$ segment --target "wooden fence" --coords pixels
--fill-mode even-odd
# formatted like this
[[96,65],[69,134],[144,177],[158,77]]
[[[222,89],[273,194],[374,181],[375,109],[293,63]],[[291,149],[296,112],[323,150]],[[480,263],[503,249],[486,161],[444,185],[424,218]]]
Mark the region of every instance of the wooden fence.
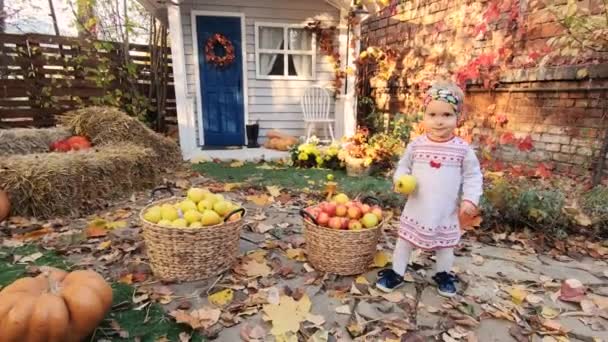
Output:
[[[106,42],[89,42],[78,38],[41,35],[36,34],[28,35],[0,34],[0,128],[25,127],[43,127],[55,125],[55,116],[69,110],[96,103],[110,91],[117,89],[125,89],[119,78],[113,75],[116,66],[122,62],[118,53],[118,44]],[[130,44],[129,55],[134,66],[137,81],[129,87],[147,97],[156,92],[157,88],[152,82],[156,75],[153,70],[149,45]],[[166,78],[166,102],[162,98],[160,107],[156,105],[158,101],[154,95],[150,99],[153,109],[149,110],[148,117],[156,117],[160,113],[168,124],[176,122],[175,99],[170,54],[167,50],[166,59],[161,63],[167,63]],[[103,74],[109,77],[102,77],[99,71],[103,64],[109,71]]]

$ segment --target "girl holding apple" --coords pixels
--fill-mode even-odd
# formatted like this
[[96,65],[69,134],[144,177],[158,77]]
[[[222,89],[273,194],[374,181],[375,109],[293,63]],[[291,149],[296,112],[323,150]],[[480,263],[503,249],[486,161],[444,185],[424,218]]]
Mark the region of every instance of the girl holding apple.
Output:
[[455,278],[450,272],[454,261],[454,247],[459,243],[461,235],[459,223],[459,215],[475,215],[482,190],[483,179],[478,160],[473,150],[465,141],[454,135],[464,98],[462,90],[453,83],[443,81],[433,84],[427,92],[424,102],[425,110],[423,121],[426,133],[409,143],[393,176],[398,191],[409,195],[400,220],[399,236],[393,255],[393,268],[379,271],[379,278],[376,284],[379,289],[389,292],[403,285],[405,274],[411,253],[416,248],[436,251],[436,274],[432,277],[436,283],[439,294],[449,297],[456,295]]

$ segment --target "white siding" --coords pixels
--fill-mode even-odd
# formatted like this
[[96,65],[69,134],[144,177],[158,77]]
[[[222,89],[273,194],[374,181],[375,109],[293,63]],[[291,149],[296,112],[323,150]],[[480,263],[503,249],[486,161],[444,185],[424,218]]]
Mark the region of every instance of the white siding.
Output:
[[[196,84],[195,58],[193,48],[191,20],[191,10],[227,12],[239,12],[244,13],[246,20],[246,39],[248,94],[248,118],[251,123],[259,120],[261,128],[260,134],[263,138],[269,129],[278,129],[291,135],[300,136],[304,134],[304,124],[300,107],[299,100],[305,88],[313,84],[318,84],[330,87],[334,78],[333,67],[324,55],[317,51],[317,63],[316,79],[312,81],[290,80],[256,80],[255,59],[255,22],[277,22],[281,23],[304,24],[316,19],[335,25],[339,22],[339,11],[322,0],[185,0],[181,5],[187,78],[187,87],[188,95],[195,98],[197,93]],[[331,109],[333,115],[334,108],[333,103]],[[200,120],[199,112],[196,120]]]

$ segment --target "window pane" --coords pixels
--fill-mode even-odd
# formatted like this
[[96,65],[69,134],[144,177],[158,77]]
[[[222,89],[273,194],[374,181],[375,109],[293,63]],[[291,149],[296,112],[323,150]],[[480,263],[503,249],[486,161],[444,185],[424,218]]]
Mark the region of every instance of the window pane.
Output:
[[289,65],[289,76],[308,77],[312,77],[312,56],[308,55],[288,55]]
[[260,57],[259,65],[260,71],[259,69],[259,74],[264,76],[273,75],[280,75],[280,76],[284,75],[284,54],[272,54],[260,53],[259,57]]
[[280,27],[259,27],[258,37],[259,47],[263,49],[281,49],[283,45],[284,35],[284,29]]
[[289,41],[289,50],[312,50],[312,33],[303,29],[297,29],[291,28],[288,33]]

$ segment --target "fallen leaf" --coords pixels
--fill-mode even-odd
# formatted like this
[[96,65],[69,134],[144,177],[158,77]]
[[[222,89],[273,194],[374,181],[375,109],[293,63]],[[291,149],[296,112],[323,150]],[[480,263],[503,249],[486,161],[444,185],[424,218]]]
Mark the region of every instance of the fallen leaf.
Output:
[[308,263],[304,263],[303,265],[303,269],[304,268],[306,272],[310,273],[315,271],[315,269],[309,264]]
[[30,255],[23,257],[18,260],[19,263],[24,263],[33,262],[42,257],[44,255],[40,252],[37,252]]
[[255,195],[247,196],[247,200],[251,202],[252,202],[258,206],[266,206],[273,202],[272,196],[271,198],[270,196],[263,194],[259,195]]
[[181,332],[179,335],[180,342],[189,342],[191,338],[191,335],[186,332]]
[[581,308],[583,312],[587,314],[591,314],[595,315],[599,310],[598,306],[596,304],[593,300],[589,299],[582,299],[580,303]]
[[589,73],[587,68],[580,68],[582,69],[578,69],[576,75],[577,79],[583,79],[589,76]]
[[122,328],[116,320],[112,319],[111,321],[110,319],[110,325],[115,332],[118,333],[119,336],[124,339],[128,339],[129,337],[129,333],[123,329]]
[[270,304],[264,305],[262,310],[266,316],[267,320],[272,321],[272,325],[271,334],[276,336],[283,335],[289,332],[296,333],[300,328],[300,323],[307,319],[306,318],[311,308],[311,303],[309,298],[306,294],[298,301],[296,301],[291,297],[285,295],[281,296],[279,304]]
[[363,276],[359,276],[355,279],[355,283],[363,285],[368,285],[370,284],[368,280]]
[[390,292],[392,293],[383,294],[382,297],[389,301],[393,303],[398,303],[404,301],[405,299],[404,295],[400,292]]
[[319,329],[309,338],[307,342],[325,342],[329,341],[329,332],[323,329]]
[[527,296],[529,294],[523,288],[519,287],[513,287],[509,292],[510,296],[511,295],[512,302],[518,305],[521,305]]
[[273,227],[275,226],[263,223],[256,224],[254,229],[257,233],[264,234],[269,231],[275,228]]
[[362,292],[357,288],[355,283],[352,283],[350,291],[351,294],[358,295],[362,295]]
[[129,284],[133,284],[133,275],[134,274],[130,273],[119,278],[118,282],[121,283],[131,285]]
[[272,273],[270,268],[265,261],[261,262],[252,259],[248,259],[244,264],[237,266],[238,270],[242,270],[241,274],[245,274],[249,277],[266,277]]
[[235,161],[231,163],[228,165],[232,168],[238,168],[244,166],[244,161]]
[[339,313],[340,314],[350,315],[351,314],[351,310],[349,305],[343,305],[335,308],[335,312]]
[[128,222],[123,220],[118,220],[120,221],[107,222],[105,226],[105,227],[107,230],[111,230],[125,228],[128,226]]
[[546,306],[543,306],[541,312],[541,316],[546,319],[553,319],[559,316],[560,312],[558,309]]
[[373,263],[373,267],[378,268],[383,268],[387,266],[391,261],[391,256],[388,252],[384,251],[380,251],[375,254]]
[[262,342],[266,335],[266,331],[259,325],[252,326],[248,323],[245,323],[240,331],[240,335],[242,340],[248,342]]
[[206,329],[212,326],[218,322],[221,314],[221,310],[217,309],[207,308],[200,308],[202,309],[194,310],[188,313],[188,312],[181,310],[175,310],[170,312],[170,315],[175,318],[177,323],[183,323],[187,324],[194,329],[198,329],[201,328]]
[[88,238],[92,238],[105,237],[107,234],[107,228],[106,230],[105,225],[103,226],[90,226],[85,229],[85,233],[87,237]]
[[442,340],[445,342],[458,342],[458,341],[446,333],[443,333],[442,336]]
[[267,300],[269,304],[271,304],[278,305],[280,302],[280,293],[277,287],[272,287],[268,289],[267,290]]
[[535,305],[541,303],[543,300],[543,298],[539,296],[532,294],[530,294],[526,296],[526,301],[531,304]]
[[208,299],[211,304],[221,307],[226,305],[231,302],[232,302],[233,298],[233,290],[231,289],[225,289],[221,291],[220,291],[208,296]]
[[98,245],[97,250],[104,250],[110,247],[111,245],[111,240],[110,240],[102,242]]
[[481,266],[485,261],[485,260],[482,256],[478,255],[472,255],[472,261],[474,265]]
[[272,197],[277,197],[281,195],[281,188],[277,186],[267,186],[266,188],[269,193]]
[[321,326],[325,323],[326,319],[321,315],[315,315],[311,313],[308,313],[305,320],[312,323],[317,326]]
[[298,261],[302,261],[302,262],[307,260],[305,255],[305,251],[301,248],[291,248],[286,251],[286,254],[289,259],[297,260]]
[[229,192],[239,188],[244,184],[242,183],[225,183],[224,186],[224,190],[225,192]]
[[543,327],[544,327],[550,330],[559,331],[563,331],[563,326],[558,322],[554,320],[546,320],[542,322]]

